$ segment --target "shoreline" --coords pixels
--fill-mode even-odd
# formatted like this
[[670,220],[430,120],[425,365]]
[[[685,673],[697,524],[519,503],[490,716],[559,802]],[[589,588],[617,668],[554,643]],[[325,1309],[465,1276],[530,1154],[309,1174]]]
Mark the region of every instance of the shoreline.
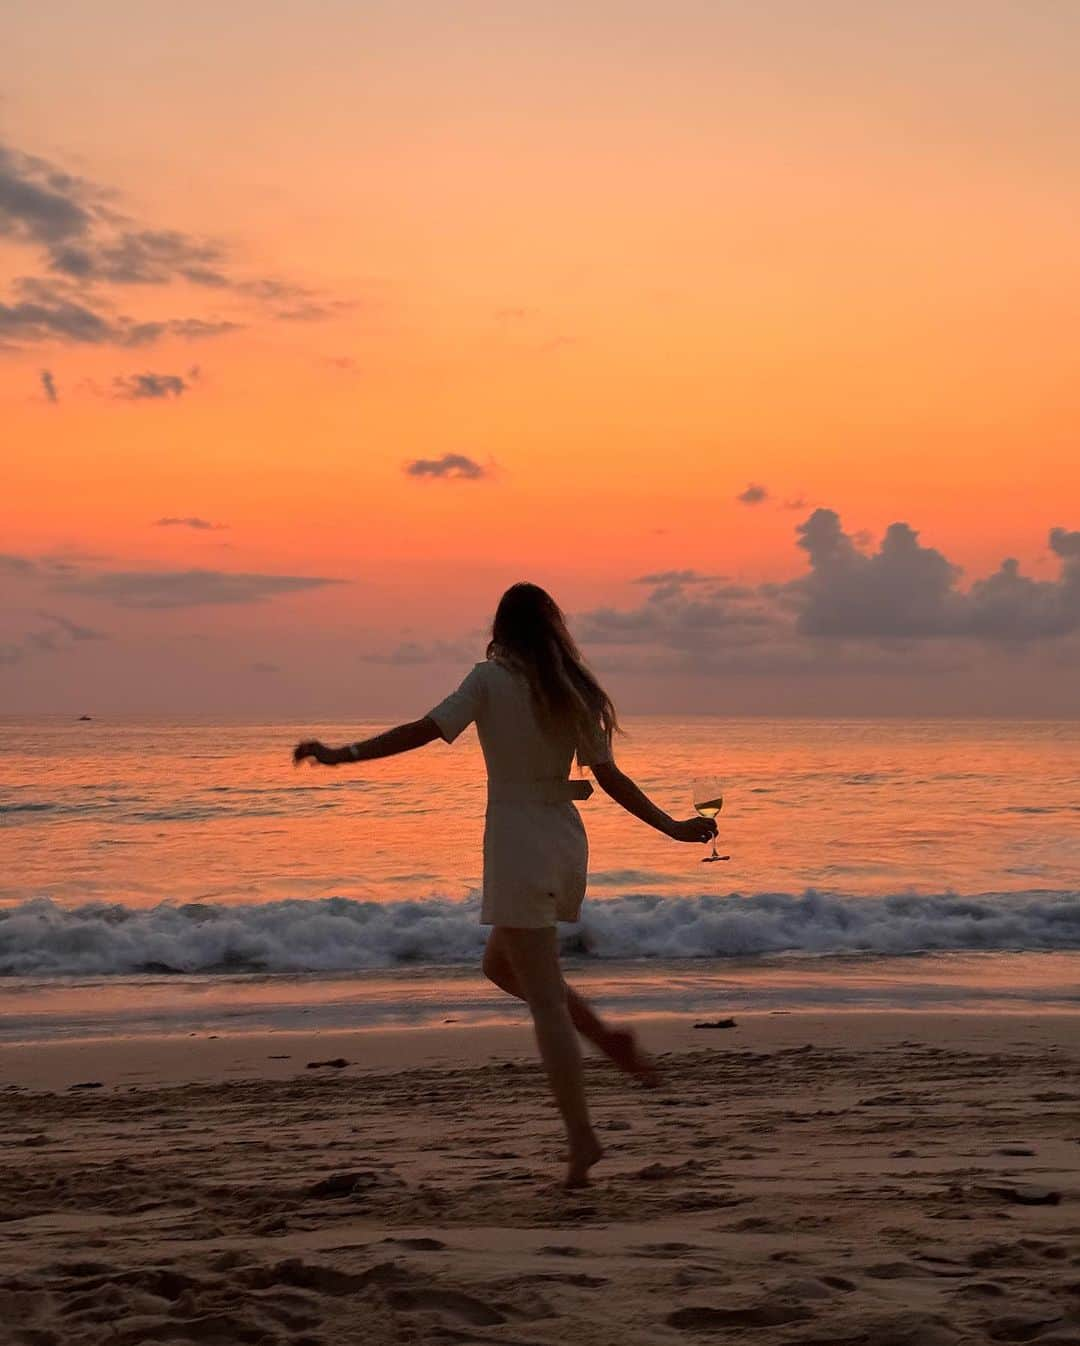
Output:
[[[523,1007],[493,988],[473,965],[446,967],[408,967],[354,974],[240,974],[224,976],[57,978],[0,978],[0,1055],[37,1044],[44,1050],[68,1043],[149,1042],[300,1034],[310,1036],[374,1032],[397,1033],[406,1028],[437,1034],[447,1027],[487,1032],[528,1022]],[[870,1013],[1051,1015],[1080,1013],[1080,951],[1028,953],[933,954],[915,957],[845,956],[729,960],[565,960],[566,979],[592,1001],[603,1018],[667,1024],[735,1015],[744,1018]]]
[[[179,1087],[191,1083],[287,1079],[324,1074],[350,1076],[391,1069],[469,1069],[500,1061],[534,1061],[536,1053],[527,1012],[521,1007],[499,1022],[463,1022],[328,1029],[287,1029],[168,1033],[126,1036],[122,1034],[7,1043],[0,1048],[0,1089],[52,1092],[91,1082],[107,1091]],[[864,1048],[888,1049],[908,1041],[945,1042],[960,1050],[1023,1045],[1045,1046],[1080,1037],[1080,1008],[1072,1011],[1025,1006],[1017,1009],[951,1008],[947,1011],[916,1009],[719,1010],[706,1014],[649,1014],[625,1016],[653,1054],[690,1053],[706,1048],[727,1051],[779,1051],[810,1045],[832,1049],[856,1038]],[[734,1017],[732,1028],[699,1028],[694,1025]],[[341,1059],[348,1065],[309,1067],[309,1063]]]

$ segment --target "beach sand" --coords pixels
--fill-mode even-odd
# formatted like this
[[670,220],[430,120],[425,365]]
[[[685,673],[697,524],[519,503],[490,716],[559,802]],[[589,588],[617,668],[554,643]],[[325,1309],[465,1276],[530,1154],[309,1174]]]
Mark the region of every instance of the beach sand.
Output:
[[332,1346],[380,1343],[629,1346],[707,1341],[814,1346],[936,1346],[990,1342],[1080,1343],[1080,1016],[881,1013],[740,1015],[734,1029],[697,1029],[684,1018],[641,1024],[646,1039],[663,1051],[664,1085],[643,1091],[597,1060],[587,1066],[596,1123],[607,1152],[591,1188],[572,1194],[558,1189],[560,1130],[525,1026],[120,1040],[6,1047],[0,1060],[0,1342],[32,1346],[200,1342]]

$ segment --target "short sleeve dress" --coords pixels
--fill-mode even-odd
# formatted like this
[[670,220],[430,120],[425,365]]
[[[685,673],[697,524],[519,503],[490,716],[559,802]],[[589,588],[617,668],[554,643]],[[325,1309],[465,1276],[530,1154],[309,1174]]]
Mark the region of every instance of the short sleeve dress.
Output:
[[589,847],[585,829],[573,798],[587,798],[593,789],[588,782],[568,779],[575,753],[582,766],[611,760],[611,748],[599,724],[577,742],[572,734],[557,737],[545,732],[536,718],[527,676],[508,662],[493,657],[473,667],[458,688],[428,713],[448,744],[475,721],[488,775],[488,799],[485,817],[482,923],[523,928],[541,928],[578,920],[586,886]]

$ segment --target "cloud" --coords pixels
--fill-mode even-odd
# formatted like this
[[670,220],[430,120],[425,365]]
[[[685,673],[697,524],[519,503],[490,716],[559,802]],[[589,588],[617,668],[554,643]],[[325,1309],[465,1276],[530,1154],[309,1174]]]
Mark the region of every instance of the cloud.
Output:
[[75,622],[62,615],[39,610],[34,615],[49,625],[25,631],[21,639],[0,644],[0,665],[11,665],[37,654],[57,654],[66,652],[76,645],[84,642],[106,640],[110,638],[106,633]]
[[964,591],[958,586],[962,570],[934,548],[922,546],[917,532],[904,522],[890,524],[877,551],[860,552],[832,510],[818,509],[798,529],[799,543],[810,559],[811,573],[792,587],[801,602],[797,628],[806,635],[866,638],[955,638],[1012,643],[1054,639],[1080,630],[1080,534],[1056,528],[1049,533],[1050,550],[1061,560],[1061,577],[1055,581],[1036,580],[1023,575],[1016,560],[1008,557],[992,575],[975,581]]
[[216,524],[196,516],[166,516],[158,519],[154,522],[154,526],[161,527],[171,527],[178,526],[196,530],[223,530],[229,527],[224,524]]
[[721,577],[714,575],[704,574],[690,569],[657,572],[634,578],[633,583],[643,585],[698,584],[716,580]]
[[765,486],[755,483],[750,483],[745,490],[738,494],[736,498],[739,502],[749,505],[758,505],[769,498],[769,492]]
[[35,278],[22,277],[14,283],[19,296],[14,304],[0,301],[0,347],[13,343],[61,341],[74,344],[107,345],[138,347],[149,345],[168,335],[188,340],[199,340],[218,336],[241,329],[242,324],[231,320],[208,320],[193,318],[139,321],[127,316],[113,314],[98,296],[86,296]]
[[57,171],[41,159],[16,152],[0,143],[0,234],[53,246],[83,234],[91,227],[93,217],[89,208],[94,194],[82,180]]
[[0,236],[33,253],[37,272],[14,279],[9,296],[0,296],[0,346],[52,342],[141,346],[171,335],[193,340],[222,335],[245,325],[232,317],[206,312],[179,317],[138,319],[117,310],[116,295],[135,288],[178,289],[205,306],[210,297],[257,308],[262,315],[278,319],[315,321],[335,315],[352,304],[278,278],[245,276],[238,267],[232,249],[219,239],[174,228],[149,226],[118,209],[117,194],[42,159],[0,143]]
[[404,470],[407,475],[418,478],[441,479],[474,480],[489,476],[489,470],[467,456],[455,453],[448,453],[437,459],[416,459],[404,465]]
[[[1039,581],[1022,574],[1016,559],[1005,559],[996,571],[961,588],[962,570],[939,550],[922,544],[916,531],[903,521],[890,524],[878,546],[860,547],[856,536],[846,532],[834,510],[818,509],[796,528],[796,544],[809,561],[808,572],[786,583],[735,584],[691,570],[662,572],[638,578],[652,589],[642,603],[626,610],[603,606],[581,614],[576,623],[583,642],[642,652],[640,657],[686,669],[709,667],[744,671],[819,669],[825,665],[847,672],[876,668],[896,669],[897,652],[919,657],[924,667],[950,668],[970,665],[973,647],[1030,648],[1080,635],[1080,532],[1054,527],[1048,537],[1050,551],[1060,562],[1059,578]],[[1068,645],[1062,658],[1073,658]]]
[[17,555],[0,553],[0,573],[24,576],[36,574],[38,568],[36,563],[29,558]]
[[121,333],[119,344],[130,346],[141,346],[151,344],[164,335],[172,335],[188,340],[203,340],[242,330],[243,324],[229,320],[210,321],[193,318],[152,322],[130,323]]
[[259,661],[255,661],[250,666],[250,671],[262,674],[274,674],[281,671],[280,666],[271,662]]
[[[704,574],[691,569],[658,572],[635,578],[632,583],[647,585],[652,589],[647,601],[651,604],[661,603],[670,598],[681,597],[683,588],[688,585],[720,585],[724,580],[724,576]],[[723,590],[714,589],[713,593],[722,592],[727,596],[731,597],[731,586]]]
[[106,633],[81,625],[62,615],[39,610],[37,615],[46,620],[53,623],[66,635],[73,641],[77,642],[109,639]]
[[406,641],[389,651],[371,651],[361,653],[360,658],[365,662],[401,666],[409,666],[433,663],[460,663],[475,662],[477,658],[477,645],[462,641],[455,642],[438,639],[427,643]]
[[249,573],[233,573],[200,569],[184,571],[149,571],[103,572],[60,580],[53,586],[57,591],[110,602],[125,608],[166,609],[197,606],[259,603],[275,597],[318,589],[345,582],[335,578]]
[[164,400],[178,398],[192,388],[192,380],[178,375],[147,372],[128,376],[118,376],[113,379],[114,397],[124,400]]
[[126,330],[123,325],[112,322],[85,305],[58,297],[51,303],[24,301],[8,304],[0,301],[0,343],[25,341],[34,342],[61,340],[75,343],[98,344],[110,341],[125,345]]
[[284,308],[277,309],[273,315],[279,320],[294,322],[314,322],[323,321],[349,311],[355,307],[353,301],[321,298],[322,299],[307,299]]
[[578,620],[579,635],[585,643],[619,645],[657,645],[665,649],[689,652],[707,650],[722,640],[734,641],[741,645],[757,644],[783,630],[785,624],[782,614],[777,613],[772,602],[741,586],[721,585],[688,595],[678,585],[662,585],[638,607],[628,610],[600,607],[584,614]]
[[1069,560],[1080,558],[1080,530],[1068,531],[1060,527],[1054,527],[1049,531],[1048,541],[1050,549],[1054,554],[1064,559]]
[[817,509],[797,528],[798,544],[808,555],[812,572],[796,584],[802,601],[797,624],[801,633],[818,636],[893,637],[926,637],[944,634],[956,626],[960,597],[955,588],[961,572],[937,550],[920,545],[917,533],[902,521],[889,525],[878,551],[868,554],[859,550],[854,539],[843,531],[838,515],[830,509]]
[[124,229],[107,239],[92,238],[88,229],[78,244],[63,243],[49,248],[49,270],[80,282],[101,281],[122,285],[166,285],[177,279],[185,279],[193,284],[214,287],[228,287],[229,279],[217,268],[227,260],[223,245],[208,240],[195,238],[176,230]]
[[59,396],[53,373],[47,369],[42,369],[39,374],[39,379],[47,401],[52,404],[56,404],[59,400]]

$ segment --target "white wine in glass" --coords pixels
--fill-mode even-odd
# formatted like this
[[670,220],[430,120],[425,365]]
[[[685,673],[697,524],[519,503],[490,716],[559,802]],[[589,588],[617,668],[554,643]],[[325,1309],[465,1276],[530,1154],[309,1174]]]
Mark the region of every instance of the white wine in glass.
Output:
[[[716,818],[723,806],[723,790],[719,779],[714,777],[706,777],[695,780],[693,784],[693,796],[694,808],[699,815],[710,820]],[[730,859],[730,856],[718,854],[714,835],[710,854],[703,858],[703,863]]]

